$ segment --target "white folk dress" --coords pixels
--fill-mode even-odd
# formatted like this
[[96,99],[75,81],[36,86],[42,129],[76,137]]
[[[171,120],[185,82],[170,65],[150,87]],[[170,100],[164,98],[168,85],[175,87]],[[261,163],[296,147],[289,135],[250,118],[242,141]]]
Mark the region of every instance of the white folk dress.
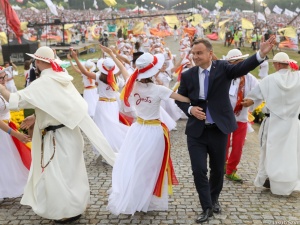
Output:
[[90,79],[86,76],[82,74],[82,77],[84,86],[83,97],[87,103],[88,105],[88,112],[91,117],[93,117],[95,112],[95,111],[99,96],[97,92],[97,88],[95,84],[95,80],[94,79]]
[[252,90],[246,97],[254,100],[259,99],[266,101],[266,106],[270,111],[270,115],[268,123],[265,161],[264,163],[267,175],[270,179],[271,193],[279,195],[289,195],[294,191],[300,191],[300,146],[299,142],[300,136],[300,122],[298,118],[300,111],[300,97],[299,93],[300,87],[300,72],[292,72],[287,69],[283,69],[264,78],[257,87]]
[[[109,199],[107,209],[115,215],[124,214],[133,214],[137,211],[141,211],[146,212],[152,210],[168,210],[168,200],[167,181],[163,186],[163,193],[161,198],[154,196],[153,193],[160,170],[165,149],[165,143],[163,129],[161,126],[140,124],[136,122],[131,125],[124,142],[120,150],[115,164],[113,168],[112,177],[112,187],[110,191]],[[148,120],[159,119],[160,115],[160,101],[167,99],[173,91],[168,88],[151,83],[146,84],[144,83],[136,82],[132,95],[135,101],[135,107],[137,111],[137,115],[144,120]]]
[[[11,136],[7,133],[0,129],[0,172],[1,170],[0,177],[0,198],[10,198],[19,197],[23,194],[26,183],[28,177],[29,171],[24,165],[21,158],[17,148],[13,141]],[[0,120],[10,120],[10,113],[8,107],[8,103],[2,98],[0,98]]]
[[[113,165],[115,154],[101,133],[88,114],[87,105],[79,93],[71,82],[73,78],[64,72],[55,72],[51,69],[46,69],[41,72],[41,77],[33,82],[26,88],[16,93],[12,93],[9,100],[10,108],[31,108],[35,109],[36,118],[35,123],[32,141],[32,161],[28,181],[20,204],[31,206],[34,212],[38,215],[42,217],[55,220],[73,217],[83,213],[89,203],[90,191],[83,153],[84,142],[80,130],[81,129],[109,164]],[[50,125],[53,126],[63,124],[66,126],[54,131],[50,131],[45,134],[43,143],[44,149],[44,166],[49,160],[53,154],[53,159],[43,171],[41,164],[41,160],[42,130]],[[55,138],[56,147],[54,152],[53,135]]]
[[118,152],[123,142],[129,127],[119,122],[119,106],[116,100],[119,95],[117,91],[115,91],[107,84],[99,80],[100,73],[96,73],[96,80],[98,83],[98,88],[99,100],[97,103],[96,109],[94,117],[94,121],[101,131],[115,152]]

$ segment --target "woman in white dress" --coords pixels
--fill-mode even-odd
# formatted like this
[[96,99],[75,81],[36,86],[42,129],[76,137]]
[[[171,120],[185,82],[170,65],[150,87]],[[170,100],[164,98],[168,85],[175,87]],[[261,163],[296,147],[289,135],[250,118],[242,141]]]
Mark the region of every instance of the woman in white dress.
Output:
[[[99,96],[97,92],[97,87],[95,83],[95,79],[92,79],[81,73],[81,71],[74,66],[72,62],[72,59],[68,53],[67,57],[69,60],[72,67],[76,72],[80,73],[82,77],[82,81],[84,86],[83,97],[87,103],[88,105],[88,111],[89,115],[93,118],[98,100],[99,98]],[[84,65],[85,69],[90,72],[94,72],[96,68],[96,67],[95,63],[90,60],[87,60]]]
[[124,214],[133,214],[137,211],[141,211],[146,212],[150,210],[168,210],[168,185],[176,184],[178,182],[175,175],[170,158],[169,138],[167,127],[159,120],[160,114],[160,101],[170,97],[180,101],[189,102],[188,98],[182,96],[163,86],[154,84],[151,79],[159,70],[164,62],[164,56],[160,54],[154,56],[149,53],[145,53],[136,60],[136,69],[129,79],[125,87],[123,98],[126,105],[129,105],[128,99],[130,95],[134,97],[134,104],[138,116],[136,122],[131,125],[119,153],[113,168],[112,177],[112,186],[109,197],[107,209],[115,215]]
[[118,152],[122,144],[129,127],[119,122],[119,106],[117,101],[118,93],[118,89],[117,84],[115,81],[115,75],[120,69],[123,77],[126,81],[129,75],[127,71],[123,65],[115,56],[111,50],[110,56],[111,58],[100,59],[97,63],[97,65],[99,72],[95,73],[87,71],[79,61],[77,55],[77,53],[72,50],[72,56],[75,60],[81,72],[88,77],[97,81],[98,83],[98,88],[99,100],[98,100],[94,116],[94,121],[97,125],[115,152]]
[[[21,148],[17,149],[15,142],[17,142],[18,146],[25,145],[24,142],[30,141],[30,138],[26,135],[18,132],[11,128],[13,125],[10,121],[10,112],[8,108],[8,103],[0,94],[0,172],[0,201],[4,198],[11,198],[18,197],[22,195],[27,181],[31,160],[29,147],[27,154],[25,154],[22,159],[20,154],[24,153]],[[0,84],[5,85],[7,74],[1,70],[0,73]]]

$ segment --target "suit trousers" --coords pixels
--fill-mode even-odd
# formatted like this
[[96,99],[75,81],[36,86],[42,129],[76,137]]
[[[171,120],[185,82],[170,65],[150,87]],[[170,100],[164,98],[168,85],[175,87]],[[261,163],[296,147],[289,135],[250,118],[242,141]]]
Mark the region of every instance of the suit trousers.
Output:
[[[237,167],[240,161],[242,153],[242,150],[244,145],[247,132],[247,122],[237,122],[238,126],[238,128],[232,133],[228,135],[228,139],[226,151],[226,159],[227,163],[226,170],[226,174],[231,174],[232,172],[237,170]],[[229,155],[230,142],[231,140],[231,151]]]
[[[203,210],[211,208],[213,203],[218,200],[220,192],[221,192],[223,185],[224,169],[227,140],[228,135],[223,133],[216,127],[204,128],[203,132],[200,137],[196,138],[195,137],[187,136],[188,149],[190,157],[195,186],[198,193],[201,206]],[[209,156],[210,175],[208,180],[207,174],[208,170],[207,165],[207,156]]]

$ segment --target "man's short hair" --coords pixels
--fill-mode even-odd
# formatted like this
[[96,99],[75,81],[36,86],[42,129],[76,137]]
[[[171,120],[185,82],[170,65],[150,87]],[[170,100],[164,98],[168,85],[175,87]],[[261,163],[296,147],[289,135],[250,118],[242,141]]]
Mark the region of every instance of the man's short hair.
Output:
[[212,44],[207,39],[200,38],[196,39],[193,43],[192,46],[202,43],[204,45],[205,45],[208,50],[213,50]]

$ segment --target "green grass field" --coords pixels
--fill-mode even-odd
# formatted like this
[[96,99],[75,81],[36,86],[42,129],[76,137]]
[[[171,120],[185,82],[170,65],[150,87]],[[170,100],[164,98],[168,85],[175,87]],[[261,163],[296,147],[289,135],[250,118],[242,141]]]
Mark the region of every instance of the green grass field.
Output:
[[[222,58],[223,54],[225,56],[229,50],[233,48],[232,46],[230,47],[224,47],[223,43],[217,42],[212,42],[214,47],[214,51],[216,55],[218,58]],[[76,73],[70,66],[67,70],[68,70],[69,74],[73,76],[74,78],[73,83],[80,93],[82,93],[83,89],[82,79],[80,75],[81,74]],[[18,89],[22,89],[24,86],[24,82],[25,84],[23,73],[24,75],[24,70],[23,66],[18,66],[18,71],[20,75],[14,77],[16,85]],[[93,53],[82,55],[78,58],[82,59],[99,58],[101,54],[101,52],[99,48],[95,53]],[[294,59],[298,62],[300,62],[300,56],[297,51],[286,50],[286,51],[290,58]],[[249,54],[251,55],[255,53],[250,47],[248,43],[246,47],[242,47],[241,50],[243,54]],[[272,64],[270,62],[269,69],[269,73],[271,73],[275,72],[275,70]],[[257,76],[258,72],[257,68],[251,72],[254,76]],[[0,65],[3,65],[2,58],[2,54],[0,60]],[[269,58],[273,58],[273,54],[272,53],[268,55]],[[279,51],[274,51],[274,55],[275,54]]]

